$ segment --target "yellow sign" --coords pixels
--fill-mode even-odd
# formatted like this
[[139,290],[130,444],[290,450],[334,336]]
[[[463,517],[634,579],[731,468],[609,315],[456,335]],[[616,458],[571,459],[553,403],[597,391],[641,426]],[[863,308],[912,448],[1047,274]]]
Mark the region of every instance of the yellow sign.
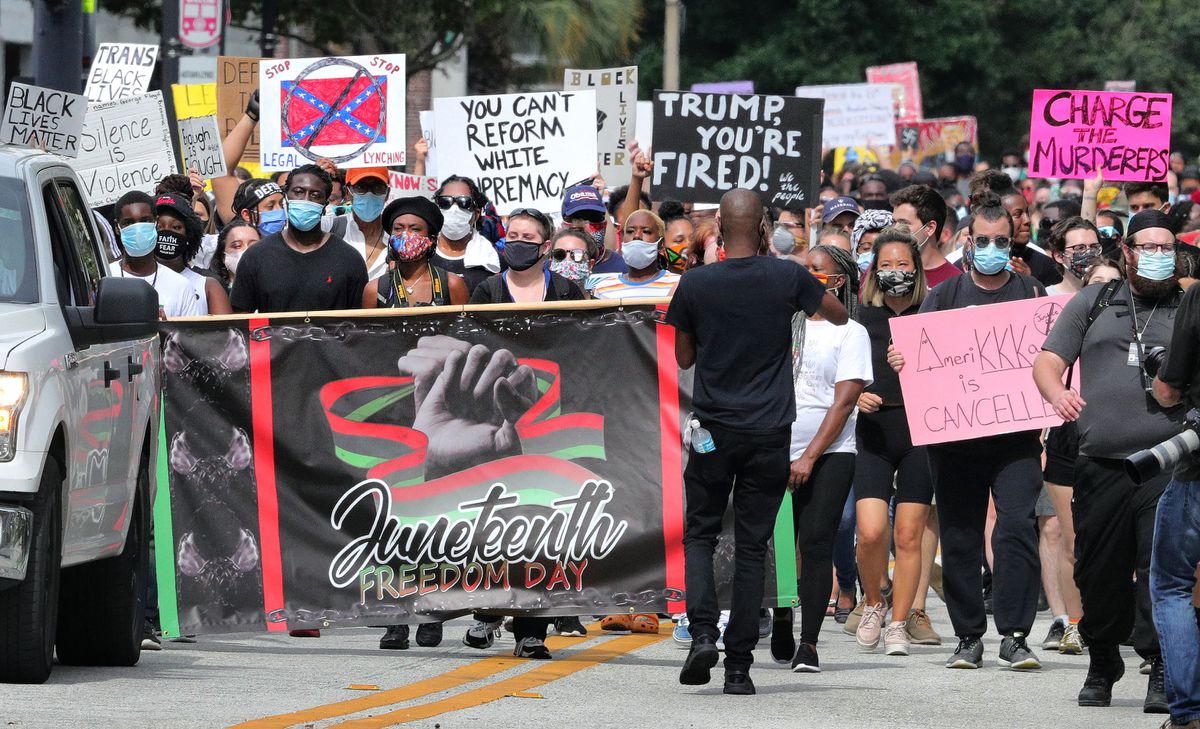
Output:
[[201,84],[173,84],[172,89],[176,119],[180,120],[200,116],[208,116],[217,114],[216,83],[203,83]]

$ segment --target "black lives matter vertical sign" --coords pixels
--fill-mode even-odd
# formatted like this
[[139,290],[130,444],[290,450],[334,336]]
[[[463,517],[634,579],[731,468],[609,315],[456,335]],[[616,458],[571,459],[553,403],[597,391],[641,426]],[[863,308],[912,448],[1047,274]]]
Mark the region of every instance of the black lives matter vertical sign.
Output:
[[1169,160],[1173,97],[1165,93],[1124,93],[1083,90],[1053,90],[1037,89],[1033,94],[1029,149],[1030,177],[1088,179],[1100,171],[1108,181],[1161,181],[1166,179]]
[[654,167],[653,184],[656,198],[673,198],[683,201],[715,203],[730,189],[741,188],[756,191],[767,205],[778,207],[810,207],[817,196],[822,136],[823,100],[781,96],[720,94],[659,91],[655,93],[653,144]]

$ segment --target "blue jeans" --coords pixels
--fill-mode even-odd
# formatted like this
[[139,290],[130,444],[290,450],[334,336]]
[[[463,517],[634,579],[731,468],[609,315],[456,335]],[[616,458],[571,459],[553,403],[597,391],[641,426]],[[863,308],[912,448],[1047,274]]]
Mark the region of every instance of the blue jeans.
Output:
[[1200,481],[1182,481],[1172,480],[1164,492],[1157,512],[1150,572],[1150,586],[1154,621],[1160,636],[1165,667],[1166,687],[1171,717],[1175,723],[1184,724],[1200,718],[1200,627],[1193,604],[1193,593],[1196,583],[1196,568],[1200,560]]
[[833,547],[833,562],[836,569],[838,586],[840,591],[854,595],[856,591],[858,577],[855,547],[856,513],[856,502],[853,487],[846,501],[840,519]]

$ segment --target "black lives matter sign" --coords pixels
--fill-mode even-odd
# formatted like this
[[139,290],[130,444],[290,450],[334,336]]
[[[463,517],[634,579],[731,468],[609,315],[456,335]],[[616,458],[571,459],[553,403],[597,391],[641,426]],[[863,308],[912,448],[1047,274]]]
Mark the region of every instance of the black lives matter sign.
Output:
[[821,154],[823,100],[781,96],[720,94],[659,91],[655,93],[653,144],[654,167],[653,182],[656,197],[707,203],[717,203],[725,192],[739,187],[758,193],[767,205],[777,207],[811,207],[817,195]]

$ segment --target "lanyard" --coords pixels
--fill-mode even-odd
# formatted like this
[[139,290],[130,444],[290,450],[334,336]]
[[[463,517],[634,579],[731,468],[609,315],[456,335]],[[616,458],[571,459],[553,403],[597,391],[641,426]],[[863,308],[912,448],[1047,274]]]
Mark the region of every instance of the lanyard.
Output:
[[[396,295],[398,304],[398,308],[405,308],[409,306],[408,299],[408,294],[403,284],[403,279],[399,272],[398,266],[392,271],[393,281],[393,285]],[[432,265],[428,263],[428,270],[431,283],[431,296],[430,305],[442,299],[441,280],[434,273]]]

